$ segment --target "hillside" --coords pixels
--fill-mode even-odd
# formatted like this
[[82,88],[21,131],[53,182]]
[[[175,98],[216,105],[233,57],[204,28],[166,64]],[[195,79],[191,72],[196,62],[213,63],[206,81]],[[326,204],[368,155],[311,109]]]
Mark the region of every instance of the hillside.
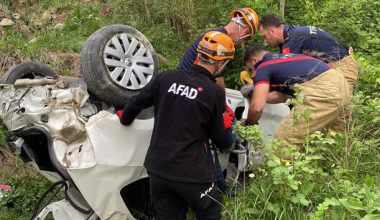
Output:
[[[255,168],[256,173],[236,190],[237,196],[224,199],[223,219],[380,219],[380,61],[380,0],[309,0],[307,1],[287,1],[285,8],[285,23],[317,26],[332,33],[341,41],[354,48],[356,59],[360,66],[360,76],[353,100],[353,116],[346,131],[339,133],[333,131],[311,134],[307,151],[298,156],[299,160],[292,164],[276,159],[274,155],[267,152],[268,163],[266,167]],[[110,24],[125,24],[136,28],[148,38],[159,57],[160,69],[175,68],[185,50],[198,35],[208,28],[223,26],[228,22],[230,11],[234,8],[246,6],[254,8],[260,15],[269,12],[280,13],[279,0],[231,0],[227,1],[215,0],[154,0],[148,1],[129,0],[0,0],[0,77],[14,65],[27,61],[36,61],[48,64],[59,74],[69,76],[80,76],[80,51],[90,35],[100,28]],[[0,183],[11,184],[15,189],[9,197],[0,200],[0,219],[28,219],[33,211],[33,206],[40,195],[51,183],[35,172],[32,167],[25,165],[8,150],[5,142],[6,132],[0,128]],[[225,74],[228,87],[236,89],[240,88],[238,73],[243,70],[242,63],[242,55],[247,44],[237,49],[237,55]],[[238,128],[240,132],[252,137],[259,137],[258,131],[254,129],[246,131],[242,128]],[[262,38],[257,34],[249,44],[256,42],[263,42]],[[276,149],[274,144],[270,149]],[[277,52],[276,48],[270,50]],[[263,143],[253,142],[259,145]],[[263,151],[269,150],[263,147]]]

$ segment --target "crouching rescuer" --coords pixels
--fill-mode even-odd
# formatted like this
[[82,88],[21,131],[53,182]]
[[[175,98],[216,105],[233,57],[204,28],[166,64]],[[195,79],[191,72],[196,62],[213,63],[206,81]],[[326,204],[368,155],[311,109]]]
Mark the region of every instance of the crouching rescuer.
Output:
[[[324,62],[315,58],[299,54],[273,54],[268,52],[262,45],[256,44],[247,49],[244,59],[246,66],[253,71],[253,82],[254,86],[253,97],[250,105],[246,124],[253,124],[257,123],[263,111],[265,104],[269,103],[273,104],[286,102],[288,98],[294,98],[297,94],[302,96],[302,103],[298,103],[292,108],[290,113],[280,124],[276,130],[275,137],[285,142],[285,148],[289,144],[295,144],[300,151],[306,136],[316,131],[323,131],[335,127],[343,127],[334,125],[341,122],[339,119],[340,115],[344,113],[343,109],[349,104],[351,97],[349,93],[348,84],[343,74],[341,74],[339,69],[332,69]],[[301,90],[298,94],[295,93],[296,84],[298,84]],[[301,116],[307,113],[309,117],[308,121]],[[280,156],[287,156],[280,152]]]
[[185,219],[188,208],[192,209],[198,219],[220,219],[221,205],[221,196],[216,186],[215,168],[211,152],[207,144],[210,138],[218,148],[223,149],[232,145],[232,138],[227,136],[232,134],[226,131],[222,114],[225,110],[225,90],[215,83],[214,75],[220,73],[228,62],[233,58],[235,50],[233,41],[230,37],[223,33],[215,31],[210,31],[203,36],[197,48],[199,62],[187,70],[168,70],[157,75],[140,93],[129,100],[120,116],[120,122],[125,125],[131,124],[141,110],[154,105],[154,127],[150,145],[146,156],[144,165],[150,174],[150,186],[153,209],[155,214],[155,219]]

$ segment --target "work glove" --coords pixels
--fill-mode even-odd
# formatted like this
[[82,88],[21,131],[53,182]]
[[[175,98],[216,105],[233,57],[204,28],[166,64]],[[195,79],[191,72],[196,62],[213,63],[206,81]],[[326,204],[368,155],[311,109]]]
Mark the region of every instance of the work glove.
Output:
[[233,121],[235,116],[233,110],[227,105],[225,105],[225,112],[223,113],[224,123],[224,128],[227,129],[232,127]]
[[249,98],[251,96],[254,89],[253,86],[253,84],[249,84],[242,86],[241,90],[240,90],[242,95],[244,96],[242,97]]
[[118,110],[117,113],[118,118],[121,119],[123,112],[123,110]]

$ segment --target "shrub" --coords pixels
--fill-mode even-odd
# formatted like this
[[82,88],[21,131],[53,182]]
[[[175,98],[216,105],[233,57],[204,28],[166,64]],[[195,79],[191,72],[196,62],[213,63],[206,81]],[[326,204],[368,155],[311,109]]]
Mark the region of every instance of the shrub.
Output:
[[0,201],[0,207],[5,210],[7,206],[9,210],[10,210],[16,213],[31,213],[34,208],[39,197],[51,184],[51,183],[44,178],[40,176],[23,176],[19,177],[15,176],[8,179],[7,183],[12,186],[12,190],[5,192],[4,197]]

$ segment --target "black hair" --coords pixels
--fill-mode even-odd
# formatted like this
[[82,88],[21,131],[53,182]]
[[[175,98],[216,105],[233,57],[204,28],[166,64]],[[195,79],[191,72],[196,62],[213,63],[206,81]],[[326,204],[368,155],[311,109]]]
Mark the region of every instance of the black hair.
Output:
[[259,23],[263,28],[267,28],[272,26],[273,27],[278,27],[283,24],[284,24],[284,22],[281,17],[275,14],[266,14],[262,16]]
[[251,59],[252,57],[253,56],[254,56],[263,51],[267,51],[267,50],[262,44],[256,43],[254,44],[247,49],[244,56],[244,63],[245,63]]
[[208,56],[202,53],[198,53],[198,55],[200,59],[199,60],[203,62],[210,63],[214,63],[213,59],[212,59]]

